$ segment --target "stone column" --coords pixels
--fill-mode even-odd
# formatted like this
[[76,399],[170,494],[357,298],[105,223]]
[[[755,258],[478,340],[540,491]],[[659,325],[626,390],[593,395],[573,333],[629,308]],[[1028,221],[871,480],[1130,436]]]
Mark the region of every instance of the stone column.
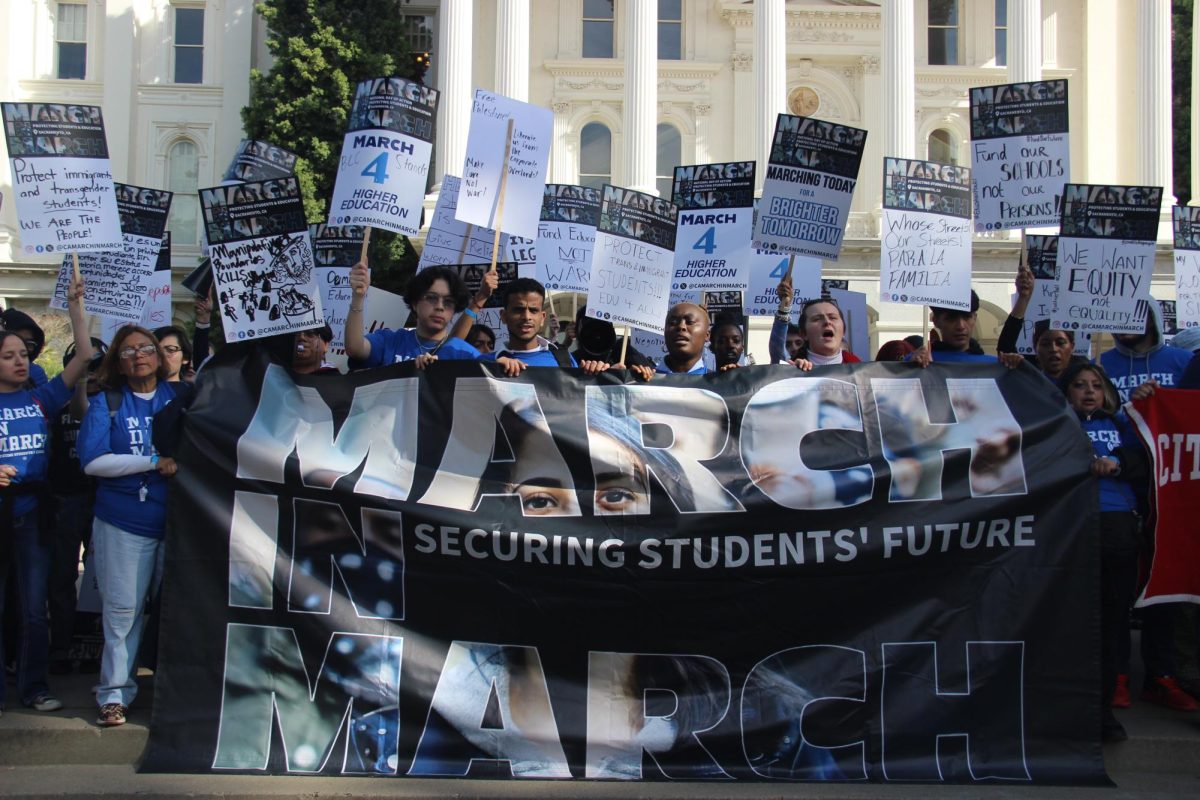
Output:
[[754,129],[755,157],[757,161],[756,192],[761,192],[769,159],[777,115],[786,111],[787,90],[786,79],[786,17],[784,0],[754,0],[754,28],[755,46],[753,60],[754,90],[756,101]]
[[496,60],[496,93],[524,102],[528,102],[529,72],[529,43],[530,13],[529,0],[497,0]]
[[1172,134],[1171,25],[1171,3],[1167,0],[1142,0],[1136,4],[1137,53],[1138,119],[1137,155],[1139,167],[1138,178],[1142,185],[1164,187],[1163,208],[1173,205]]
[[1042,35],[1042,55],[1043,65],[1052,68],[1058,66],[1057,29],[1057,11],[1052,10],[1043,18]]
[[577,147],[569,138],[569,119],[571,112],[571,103],[554,100],[551,107],[553,112],[553,136],[549,169],[549,183],[578,183],[578,166],[576,160]]
[[[135,31],[136,4],[131,0],[116,0],[107,4],[97,26],[88,28],[104,30],[98,59],[89,58],[87,78],[103,82],[103,114],[110,136],[110,162],[113,175],[132,181],[139,177],[142,167],[135,160],[139,150],[139,130],[134,123],[135,99],[138,65],[136,60]],[[101,10],[90,3],[86,10],[89,16]],[[121,138],[112,135],[117,131],[129,133]],[[169,64],[162,64],[169,76]],[[179,93],[186,95],[186,88]]]
[[625,78],[623,136],[625,186],[644,192],[656,194],[657,118],[657,0],[629,0],[625,6]]
[[458,175],[463,168],[472,100],[473,0],[442,0],[440,12],[437,52],[433,55],[437,60],[437,87],[440,92],[436,136],[435,193],[439,190],[442,176],[448,173]]
[[1042,70],[1042,35],[1041,0],[1008,0],[1007,35],[1008,44],[1007,63],[1008,82],[1029,82],[1041,80]]
[[915,158],[915,66],[914,43],[914,11],[913,0],[889,0],[882,4],[882,58],[881,71],[883,95],[883,156]]

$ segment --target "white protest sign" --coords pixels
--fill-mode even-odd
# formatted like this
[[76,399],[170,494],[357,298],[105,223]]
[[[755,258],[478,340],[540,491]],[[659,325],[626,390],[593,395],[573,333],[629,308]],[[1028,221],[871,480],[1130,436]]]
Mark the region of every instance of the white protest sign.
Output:
[[[789,263],[789,254],[778,251],[767,251],[755,249],[749,259],[749,285],[744,297],[746,316],[773,316],[779,311],[779,301],[776,289],[780,281],[786,276]],[[800,310],[805,300],[820,296],[822,263],[821,259],[796,255],[792,269],[793,301],[789,314],[793,323],[798,323]]]
[[1043,81],[972,88],[970,92],[971,144],[975,230],[984,231],[1054,225],[1058,223],[1058,205],[1064,186],[1070,177],[1069,158],[1067,80]]
[[880,299],[884,302],[945,307],[969,312],[971,308],[971,284],[970,169],[934,162],[885,157],[884,163],[884,188],[882,218]]
[[1138,333],[1144,330],[1144,319],[1138,315],[1138,301],[1149,301],[1162,188],[1151,187],[1067,184],[1064,192],[1057,260],[1058,270],[1057,306],[1051,317],[1051,327],[1072,331],[1086,330],[1116,333]]
[[45,254],[99,250],[119,250],[124,246],[101,111],[97,106],[39,103],[2,103],[0,113],[3,118],[22,246],[25,254]]
[[674,290],[746,290],[749,278],[749,260],[754,219],[753,196],[756,163],[750,161],[675,167],[672,197],[679,209],[673,285]]
[[[460,190],[460,179],[451,175],[445,175],[418,263],[418,272],[432,265],[445,265],[465,263],[490,263],[495,234],[493,230],[461,222],[455,217]],[[500,252],[506,252],[508,236],[501,233]]]
[[1200,207],[1189,206],[1185,207],[1175,206],[1173,210],[1174,244],[1174,265],[1175,275],[1177,323],[1180,329],[1200,326]]
[[535,278],[537,271],[537,243],[535,239],[526,239],[515,236],[509,236],[506,248],[498,254],[498,259],[518,264],[518,277],[526,278]]
[[669,201],[648,194],[605,184],[603,188],[599,221],[590,272],[587,312],[589,316],[610,322],[616,326],[628,325],[660,333],[664,331],[673,267],[677,207]]
[[1026,262],[1034,278],[1034,289],[1024,317],[1030,323],[1051,318],[1056,307],[1058,290],[1057,273],[1058,235],[1050,235],[1028,234],[1026,238]]
[[288,177],[256,183],[214,187],[199,192],[210,248],[218,310],[228,342],[312,329],[322,325],[321,290],[317,283],[313,253],[296,177]]
[[349,280],[350,269],[341,267],[316,267],[317,284],[322,288],[322,309],[325,322],[330,325],[333,336],[328,348],[338,351],[343,351],[345,347],[345,328],[352,296]]
[[780,114],[777,121],[758,214],[754,224],[753,242],[756,247],[838,260],[867,134],[865,130],[805,117]]
[[593,248],[595,243],[600,204],[600,191],[594,188],[559,184],[547,184],[544,192],[536,251],[537,260],[535,277],[551,291],[587,292]]
[[346,226],[338,227],[320,224],[309,226],[310,238],[316,270],[316,281],[321,290],[321,301],[324,320],[330,327],[333,337],[329,344],[331,350],[340,351],[344,349],[345,326],[352,294],[349,285],[349,270],[361,255],[361,244],[366,230],[360,226]]
[[438,95],[437,90],[400,78],[371,78],[358,84],[347,133],[344,138],[335,187],[330,206],[329,223],[336,226],[361,225],[379,228],[413,236],[419,231],[426,181],[433,144],[434,124]]
[[[630,345],[643,355],[653,360],[656,364],[660,363],[667,352],[663,333],[650,331],[634,327],[631,334]],[[687,302],[701,304],[701,291],[688,291],[672,290],[669,296],[668,310],[679,303]]]
[[[1027,314],[1019,331],[1014,351],[1022,355],[1036,355],[1033,339],[1036,323],[1050,318],[1044,317],[1039,320],[1031,319]],[[1080,330],[1071,332],[1074,337],[1074,353],[1084,355],[1090,352],[1092,334],[1087,331]],[[1018,295],[1013,292],[1011,300],[1015,303]]]
[[[155,270],[145,283],[147,301],[140,324],[152,331],[173,324],[170,243],[170,232],[165,232],[163,244]],[[97,335],[104,342],[111,342],[117,331],[122,327],[131,323],[126,319],[104,315],[96,315],[100,326]],[[70,274],[65,264],[58,277],[65,301],[65,288]]]
[[[456,215],[459,220],[487,228],[499,228],[505,232],[528,239],[536,239],[552,136],[553,115],[550,110],[477,89],[474,99],[462,176],[462,184]],[[511,141],[508,135],[508,120],[513,122]],[[501,201],[502,177],[504,197]]]
[[830,288],[828,294],[838,304],[844,323],[844,340],[847,347],[864,362],[872,359],[867,302],[865,293],[836,288]]
[[[368,334],[384,328],[395,329],[402,327],[409,316],[410,310],[401,296],[376,287],[370,286],[364,303],[363,322],[364,333]],[[335,349],[331,346],[327,354],[327,360],[343,371],[347,368],[349,362],[344,349]]]

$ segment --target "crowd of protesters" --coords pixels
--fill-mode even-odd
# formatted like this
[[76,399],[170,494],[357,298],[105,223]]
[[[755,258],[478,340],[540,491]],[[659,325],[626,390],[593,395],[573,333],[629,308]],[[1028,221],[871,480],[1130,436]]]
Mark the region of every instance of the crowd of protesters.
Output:
[[[16,699],[28,708],[49,712],[63,707],[50,688],[47,674],[99,671],[95,692],[100,726],[121,725],[137,693],[136,674],[141,644],[147,639],[145,611],[161,583],[168,486],[177,466],[155,435],[192,395],[190,383],[209,353],[210,301],[197,300],[195,334],[171,325],[154,331],[137,326],[123,326],[108,345],[88,337],[80,284],[71,282],[68,305],[74,341],[53,381],[34,363],[45,344],[44,334],[31,317],[13,309],[0,316],[0,417],[8,426],[0,444],[0,609],[16,620],[15,652],[0,648],[0,661],[15,668]],[[996,355],[985,353],[974,336],[979,300],[972,291],[970,311],[932,307],[930,336],[885,342],[874,360],[937,363],[999,362],[1014,370],[1027,361],[1060,389],[1095,451],[1091,471],[1099,483],[1100,507],[1103,737],[1111,742],[1126,736],[1112,709],[1129,707],[1130,612],[1138,587],[1138,560],[1146,552],[1147,458],[1120,406],[1162,388],[1200,388],[1200,329],[1182,332],[1167,346],[1156,304],[1151,304],[1143,334],[1114,336],[1116,344],[1094,362],[1075,350],[1075,334],[1038,322],[1032,330],[1033,355],[1021,356],[1014,351],[1033,289],[1033,275],[1023,268],[1017,277],[1017,298],[1000,334]],[[520,277],[506,287],[501,298],[502,342],[478,318],[499,284],[490,272],[472,297],[456,272],[438,266],[425,269],[409,280],[404,296],[416,325],[363,332],[363,310],[370,277],[365,262],[350,270],[351,297],[344,345],[351,370],[409,361],[422,370],[441,360],[492,360],[510,377],[530,368],[577,368],[587,375],[622,368],[643,382],[667,373],[694,375],[731,370],[748,364],[744,318],[716,315],[691,302],[672,305],[665,320],[665,355],[656,363],[621,338],[610,323],[587,316],[585,307],[559,331],[550,325],[545,287],[535,280]],[[860,362],[847,346],[844,319],[836,301],[825,296],[805,302],[793,323],[793,287],[789,276],[776,288],[780,304],[770,335],[770,362],[808,372],[818,367]],[[1195,618],[1168,603],[1142,609],[1143,700],[1181,711],[1197,711],[1200,681],[1180,681],[1177,655],[1196,660]],[[99,660],[71,657],[80,550],[90,553],[100,596],[103,648]],[[333,333],[328,324],[290,336],[290,364],[296,374],[340,374],[327,358]],[[1184,652],[1176,653],[1176,628],[1190,627]],[[4,682],[0,682],[0,713],[6,701]]]

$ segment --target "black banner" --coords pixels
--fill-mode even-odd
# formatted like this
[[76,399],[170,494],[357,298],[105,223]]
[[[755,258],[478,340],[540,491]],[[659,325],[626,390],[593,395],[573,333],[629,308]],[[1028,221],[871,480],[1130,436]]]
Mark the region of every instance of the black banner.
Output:
[[805,375],[780,367],[752,367],[709,376],[658,376],[649,384],[535,368],[512,380],[496,377],[492,365],[449,361],[418,373],[407,363],[344,376],[292,376],[261,352],[235,343],[206,365],[186,424],[172,489],[163,606],[163,635],[146,770],[555,778],[1103,783],[1099,742],[1097,502],[1089,448],[1055,389],[1032,367],[882,364],[830,367]]

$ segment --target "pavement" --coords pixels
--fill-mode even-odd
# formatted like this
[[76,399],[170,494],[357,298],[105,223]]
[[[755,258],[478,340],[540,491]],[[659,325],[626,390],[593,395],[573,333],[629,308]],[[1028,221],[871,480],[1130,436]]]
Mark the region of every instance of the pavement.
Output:
[[91,688],[96,676],[75,675],[52,678],[52,685],[66,708],[50,714],[10,706],[0,718],[0,797],[51,798],[108,796],[225,798],[278,797],[333,798],[597,798],[649,799],[799,798],[845,800],[857,798],[956,798],[1054,800],[1152,798],[1197,800],[1200,796],[1200,712],[1186,714],[1135,701],[1133,708],[1116,712],[1130,735],[1129,741],[1104,747],[1105,762],[1116,788],[1004,785],[957,786],[829,784],[623,783],[449,779],[292,777],[288,776],[138,774],[135,769],[147,740],[153,692],[153,677],[146,673],[140,678],[142,690],[124,726],[111,729],[97,728]]

